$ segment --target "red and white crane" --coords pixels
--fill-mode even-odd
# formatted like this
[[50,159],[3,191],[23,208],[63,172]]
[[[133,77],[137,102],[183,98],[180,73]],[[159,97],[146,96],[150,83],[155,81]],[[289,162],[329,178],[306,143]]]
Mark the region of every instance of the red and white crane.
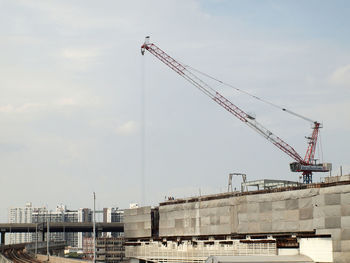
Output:
[[153,43],[149,43],[149,37],[147,37],[144,43],[141,47],[141,52],[143,56],[146,50],[147,50],[166,65],[185,79],[213,100],[244,123],[264,137],[296,161],[290,164],[290,168],[292,172],[302,172],[303,178],[303,182],[307,184],[312,183],[312,172],[328,172],[331,168],[331,164],[327,163],[316,163],[316,160],[314,159],[318,135],[321,125],[318,121],[313,121],[307,118],[283,108],[281,109],[313,123],[313,131],[311,137],[307,137],[308,141],[308,147],[304,158],[301,157],[296,150],[283,140],[256,121],[255,117],[250,115],[235,105],[188,69],[188,67],[177,61]]

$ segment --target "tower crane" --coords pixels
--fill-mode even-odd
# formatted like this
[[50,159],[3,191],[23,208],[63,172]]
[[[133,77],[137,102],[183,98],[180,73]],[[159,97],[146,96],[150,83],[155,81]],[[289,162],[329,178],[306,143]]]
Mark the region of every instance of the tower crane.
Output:
[[263,126],[263,125],[256,121],[255,117],[247,113],[238,107],[209,85],[188,69],[188,67],[177,61],[153,43],[150,43],[150,37],[147,36],[144,43],[141,47],[141,53],[143,56],[146,50],[201,91],[241,121],[261,135],[281,150],[292,158],[294,162],[290,163],[290,168],[292,172],[302,172],[303,178],[303,183],[307,184],[312,183],[312,172],[327,172],[331,170],[331,163],[317,163],[314,158],[319,130],[323,126],[319,122],[311,120],[298,114],[283,108],[281,108],[282,110],[302,118],[312,123],[313,125],[313,131],[311,136],[307,137],[308,141],[308,147],[304,158],[301,157],[295,149],[279,137]]

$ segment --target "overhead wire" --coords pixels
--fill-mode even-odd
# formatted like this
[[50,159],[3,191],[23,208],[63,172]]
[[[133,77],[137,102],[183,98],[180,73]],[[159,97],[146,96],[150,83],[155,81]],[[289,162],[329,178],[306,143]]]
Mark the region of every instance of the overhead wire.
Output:
[[183,64],[185,67],[211,79],[231,88],[241,93],[243,93],[255,99],[274,107],[279,109],[290,114],[305,120],[312,123],[316,123],[313,120],[300,114],[294,112],[279,105],[265,99],[259,97],[255,95],[244,90],[238,88],[234,86],[233,85],[220,80],[208,74],[203,72],[188,65]]
[[320,159],[321,157],[321,161],[323,164],[323,156],[324,158],[323,153],[322,140],[321,136],[321,132],[319,130],[319,147],[318,148],[321,154]]

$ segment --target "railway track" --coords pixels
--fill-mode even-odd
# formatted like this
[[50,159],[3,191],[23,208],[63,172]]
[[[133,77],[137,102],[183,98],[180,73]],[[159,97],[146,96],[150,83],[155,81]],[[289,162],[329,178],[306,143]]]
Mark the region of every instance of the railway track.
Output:
[[32,257],[28,254],[26,252],[25,253],[23,248],[8,248],[10,249],[6,249],[3,254],[4,254],[5,257],[15,263],[23,263],[34,262],[38,263],[42,262]]

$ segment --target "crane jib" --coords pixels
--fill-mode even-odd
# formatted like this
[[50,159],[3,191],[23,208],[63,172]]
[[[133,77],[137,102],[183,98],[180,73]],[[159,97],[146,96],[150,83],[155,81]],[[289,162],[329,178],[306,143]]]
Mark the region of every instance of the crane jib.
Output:
[[[320,123],[314,122],[313,132],[311,137],[308,137],[309,143],[307,151],[304,159],[288,144],[255,120],[255,117],[248,114],[235,105],[222,95],[193,73],[188,70],[189,66],[185,66],[177,61],[153,43],[149,43],[149,37],[146,37],[145,43],[141,47],[141,52],[143,56],[146,49],[166,65],[184,78],[201,91],[212,99],[221,106],[264,137],[278,148],[298,162],[290,163],[290,167],[293,172],[303,172],[303,177],[304,183],[312,183],[312,172],[325,172],[331,170],[331,164],[327,163],[321,164],[313,164],[318,134],[320,126]],[[281,109],[311,122],[312,120],[283,108]]]

